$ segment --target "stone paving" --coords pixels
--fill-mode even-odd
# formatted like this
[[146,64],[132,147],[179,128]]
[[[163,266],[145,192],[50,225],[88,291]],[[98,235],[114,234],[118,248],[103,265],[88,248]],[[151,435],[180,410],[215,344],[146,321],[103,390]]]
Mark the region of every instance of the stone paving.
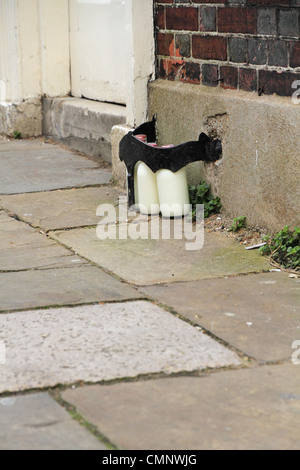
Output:
[[[268,261],[255,250],[249,251],[225,235],[205,232],[203,248],[188,252],[184,239],[133,239],[100,240],[97,236],[97,225],[103,223],[96,208],[104,204],[116,206],[124,193],[112,184],[110,171],[94,161],[61,147],[38,140],[0,142],[0,450],[34,449],[141,450],[254,449],[299,449],[300,429],[300,279],[285,272],[274,272]],[[137,219],[131,213],[116,230],[147,230],[151,221],[144,217]]]
[[28,193],[65,188],[88,186],[94,184],[108,184],[111,178],[111,174],[103,169],[96,163],[86,158],[78,158],[76,154],[37,139],[37,140],[5,142],[1,142],[0,176],[1,194],[7,194]]

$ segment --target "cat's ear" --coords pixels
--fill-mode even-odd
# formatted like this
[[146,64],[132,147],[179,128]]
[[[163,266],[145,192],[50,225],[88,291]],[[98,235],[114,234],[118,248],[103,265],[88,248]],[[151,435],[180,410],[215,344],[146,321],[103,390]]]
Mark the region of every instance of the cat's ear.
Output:
[[211,140],[209,138],[205,133],[201,132],[203,133],[200,133],[198,141],[201,143],[205,143]]

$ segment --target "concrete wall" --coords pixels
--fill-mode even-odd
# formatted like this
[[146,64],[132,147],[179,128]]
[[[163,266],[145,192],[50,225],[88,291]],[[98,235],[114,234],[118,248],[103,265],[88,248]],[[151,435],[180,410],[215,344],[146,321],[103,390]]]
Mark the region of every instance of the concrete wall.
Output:
[[214,193],[220,196],[225,210],[231,217],[246,216],[249,224],[276,231],[284,225],[300,225],[300,165],[299,160],[300,130],[300,4],[299,0],[231,0],[227,1],[175,0],[154,0],[155,13],[156,67],[156,82],[150,86],[149,117],[158,112],[158,125],[160,144],[177,143],[197,139],[200,131],[221,139],[223,146],[223,158],[219,164],[194,164],[188,167],[189,183],[197,183],[201,178],[211,182]]
[[178,144],[191,140],[197,140],[200,132],[204,130],[209,136],[221,138],[223,147],[223,159],[216,164],[195,163],[188,166],[189,182],[195,184],[203,178],[211,183],[214,193],[220,196],[226,213],[232,217],[246,216],[249,224],[273,231],[277,231],[287,224],[293,227],[300,224],[300,161],[299,157],[300,139],[300,104],[293,104],[292,99],[275,96],[258,96],[254,93],[230,90],[158,80],[149,86],[149,116],[158,113],[158,131],[160,144]]

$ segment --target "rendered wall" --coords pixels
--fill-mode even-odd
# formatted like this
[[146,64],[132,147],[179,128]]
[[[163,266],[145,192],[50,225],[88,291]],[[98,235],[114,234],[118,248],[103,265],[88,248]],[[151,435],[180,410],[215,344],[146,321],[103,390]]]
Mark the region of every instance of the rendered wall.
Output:
[[223,147],[223,158],[219,164],[195,164],[188,167],[190,183],[196,183],[203,179],[211,182],[214,193],[221,197],[224,209],[232,217],[246,216],[249,224],[275,231],[286,225],[300,225],[300,16],[300,0],[154,0],[156,53],[156,82],[150,85],[149,117],[158,112],[158,129],[161,143],[181,143],[185,141],[197,139],[200,131],[221,139]]
[[222,139],[223,155],[221,161],[215,164],[194,163],[188,166],[189,182],[195,184],[203,178],[211,183],[214,193],[220,197],[225,211],[232,217],[246,216],[249,224],[271,231],[280,230],[286,223],[292,227],[300,224],[300,104],[294,104],[291,98],[284,98],[277,96],[258,96],[254,93],[202,86],[162,80],[158,80],[149,86],[149,116],[158,113],[158,124],[159,144],[178,144],[191,140],[197,140],[200,132],[204,131],[210,136]]

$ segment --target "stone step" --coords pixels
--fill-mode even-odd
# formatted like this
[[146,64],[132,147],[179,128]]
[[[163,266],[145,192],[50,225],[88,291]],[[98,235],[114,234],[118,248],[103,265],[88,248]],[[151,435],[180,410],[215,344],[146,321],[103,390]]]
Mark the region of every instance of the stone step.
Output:
[[121,105],[71,97],[55,98],[46,98],[43,99],[43,134],[63,142],[71,148],[93,157],[100,157],[109,163],[112,161],[111,154],[111,133],[112,127],[126,122],[126,107]]

